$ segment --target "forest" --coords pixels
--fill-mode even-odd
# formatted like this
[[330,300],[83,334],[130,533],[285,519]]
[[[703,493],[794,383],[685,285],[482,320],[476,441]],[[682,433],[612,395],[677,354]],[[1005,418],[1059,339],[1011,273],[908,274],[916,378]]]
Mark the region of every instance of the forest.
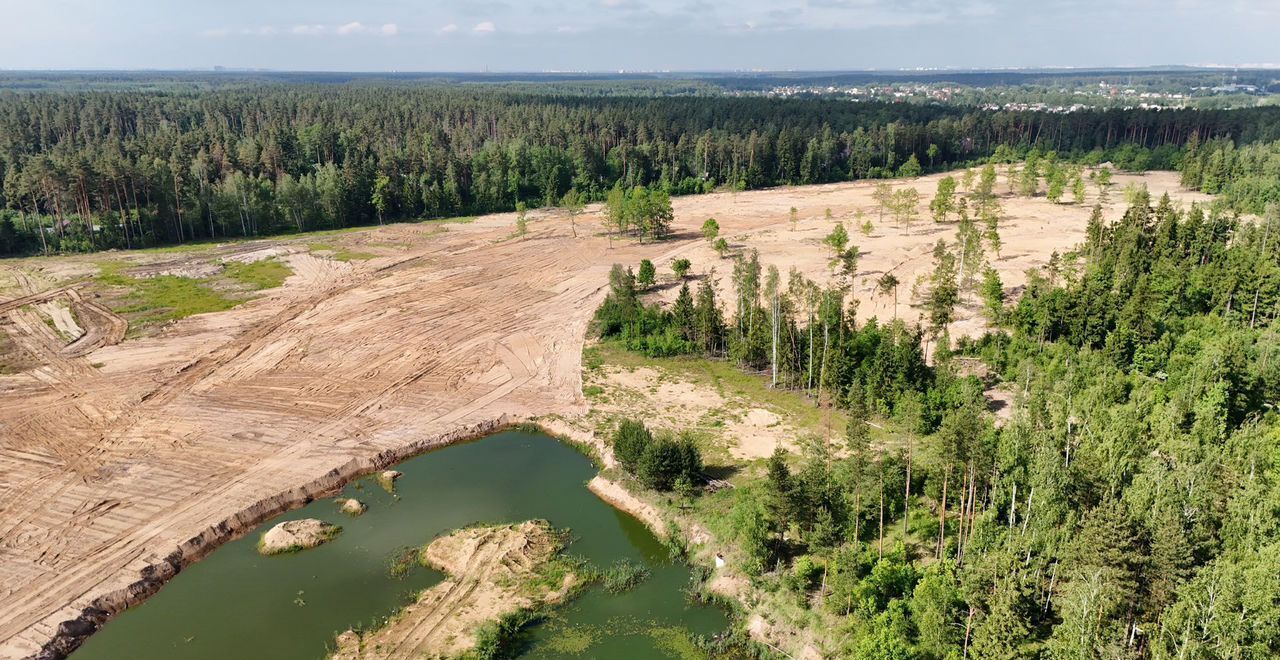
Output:
[[[689,355],[728,361],[848,414],[849,426],[837,446],[805,443],[802,457],[777,451],[760,473],[727,496],[729,534],[761,589],[791,594],[840,640],[841,658],[1270,658],[1280,655],[1280,427],[1273,405],[1280,393],[1280,214],[1274,204],[1276,148],[1192,140],[1183,164],[1189,186],[1237,192],[1236,206],[1267,210],[1262,216],[1242,215],[1225,204],[1180,208],[1141,189],[1129,191],[1129,210],[1111,224],[1096,209],[1084,242],[1033,273],[1026,291],[1014,301],[981,265],[993,235],[979,231],[976,257],[962,227],[933,251],[935,268],[920,301],[930,321],[922,328],[896,321],[856,323],[840,272],[829,288],[761,266],[751,251],[731,256],[735,299],[721,302],[706,278],[691,289],[687,280],[669,309],[643,302],[649,277],[617,265],[595,325],[603,339],[649,355]],[[978,340],[949,341],[944,328],[960,297],[979,297],[994,330]],[[994,423],[974,363],[984,364],[1018,395],[1016,412],[1005,425]],[[1042,190],[1057,168],[1023,164],[1019,180],[1027,194]],[[900,428],[907,445],[884,450],[870,444],[870,425]],[[646,487],[691,490],[650,476],[656,469],[632,458],[628,467]],[[614,441],[631,456],[643,456],[635,436],[651,437],[628,421]],[[984,205],[982,168],[960,208]],[[847,250],[847,235],[831,240],[834,255]],[[668,476],[686,464],[671,458]]]
[[355,81],[341,84],[253,83],[209,89],[176,85],[150,89],[0,91],[0,255],[45,254],[144,247],[513,210],[562,204],[563,200],[604,201],[612,190],[645,186],[670,195],[918,174],[984,159],[999,152],[1018,157],[1032,149],[1061,154],[1062,159],[1093,163],[1108,160],[1125,169],[1170,168],[1180,165],[1182,146],[1194,135],[1206,145],[1225,140],[1241,146],[1280,140],[1280,107],[1232,111],[1117,110],[1064,113],[991,112],[959,107],[804,99],[599,95],[536,88]]

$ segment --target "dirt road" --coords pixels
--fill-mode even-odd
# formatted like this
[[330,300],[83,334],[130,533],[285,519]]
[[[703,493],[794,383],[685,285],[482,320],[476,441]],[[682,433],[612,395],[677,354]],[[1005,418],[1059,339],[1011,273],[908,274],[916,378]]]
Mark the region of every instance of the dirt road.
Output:
[[[611,263],[689,256],[698,272],[716,264],[727,277],[728,267],[707,250],[696,229],[714,215],[734,244],[759,246],[766,261],[819,273],[827,260],[817,242],[829,227],[822,210],[830,206],[840,217],[859,207],[872,214],[868,183],[825,186],[677,199],[675,238],[652,246],[605,240],[592,213],[580,218],[577,239],[564,217],[536,215],[526,238],[511,238],[514,215],[497,215],[446,228],[397,224],[348,238],[388,246],[370,260],[346,264],[295,251],[286,257],[296,273],[280,290],[232,310],[183,319],[154,336],[81,350],[43,351],[41,367],[0,378],[0,658],[31,656],[56,637],[65,645],[105,616],[157,588],[163,579],[225,538],[364,470],[505,422],[552,413],[571,416],[584,410],[580,384],[581,349],[588,320],[602,296]],[[1010,268],[1024,269],[1077,242],[1089,214],[1086,208],[1053,206],[1041,199],[1008,205]],[[938,238],[917,228],[913,236],[883,226],[866,263],[920,263],[922,250]],[[12,333],[25,338],[54,331],[24,314],[24,305],[0,303]],[[795,205],[803,219],[797,232],[790,232],[787,209]],[[1173,178],[1160,174],[1151,188],[1168,188]],[[914,184],[931,192],[935,177]],[[116,339],[118,326],[102,331]]]

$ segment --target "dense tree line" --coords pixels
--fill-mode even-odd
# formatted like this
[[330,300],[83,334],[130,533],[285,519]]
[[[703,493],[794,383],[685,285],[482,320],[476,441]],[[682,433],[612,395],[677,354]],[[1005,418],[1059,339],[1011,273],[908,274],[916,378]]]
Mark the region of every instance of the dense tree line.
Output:
[[520,201],[530,206],[557,205],[572,191],[578,200],[604,200],[612,189],[644,186],[670,194],[696,193],[723,186],[748,188],[912,174],[922,162],[937,168],[990,155],[1000,146],[1021,151],[1034,147],[1070,154],[1176,149],[1192,135],[1246,142],[1280,139],[1280,111],[1263,109],[1236,112],[1116,111],[1057,114],[979,112],[960,108],[755,98],[613,97],[536,94],[497,88],[353,83],[349,85],[261,85],[212,90],[42,92],[0,94],[0,188],[5,210],[0,221],[0,252],[11,254],[137,247],[212,238],[266,235],[380,222],[512,210]]
[[1223,138],[1204,141],[1194,134],[1188,142],[1185,155],[1181,163],[1182,182],[1186,186],[1213,194],[1238,211],[1260,215],[1268,212],[1268,207],[1280,206],[1280,141],[1239,146],[1232,140]]
[[[850,421],[840,447],[811,442],[800,458],[779,453],[766,463],[764,477],[735,489],[730,525],[750,571],[838,621],[841,656],[861,658],[1262,658],[1280,655],[1280,461],[1280,429],[1273,406],[1280,394],[1280,217],[1239,218],[1225,206],[1179,208],[1138,188],[1124,217],[1107,225],[1096,211],[1084,244],[1035,272],[1021,299],[1009,307],[994,293],[985,306],[1006,329],[951,348],[940,328],[914,329],[897,322],[855,324],[837,287],[814,296],[774,296],[774,273],[761,277],[750,253],[736,259],[732,314],[713,314],[708,282],[698,285],[709,335],[680,312],[641,305],[623,268],[600,316],[601,329],[638,350],[661,354],[669,348],[733,360],[844,408]],[[1000,374],[1019,400],[1013,420],[997,427],[987,411],[983,382],[969,374],[976,358]],[[963,292],[955,243],[936,251],[930,290],[948,281]],[[873,446],[871,425],[877,418],[905,431],[890,448]],[[938,342],[932,365],[922,359],[925,341]],[[1001,288],[975,282],[975,292]]]

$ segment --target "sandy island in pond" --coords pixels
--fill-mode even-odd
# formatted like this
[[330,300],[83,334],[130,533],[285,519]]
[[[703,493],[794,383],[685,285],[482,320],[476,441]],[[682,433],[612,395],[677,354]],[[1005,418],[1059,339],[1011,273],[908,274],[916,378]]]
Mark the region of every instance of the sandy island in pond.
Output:
[[448,574],[444,581],[425,591],[383,627],[363,635],[349,630],[338,637],[334,660],[379,660],[392,658],[461,657],[476,645],[476,632],[484,624],[541,604],[559,602],[572,588],[575,578],[572,573],[565,574],[559,584],[545,586],[541,571],[562,547],[556,534],[544,520],[518,524],[464,529],[432,541],[421,553],[421,562]]

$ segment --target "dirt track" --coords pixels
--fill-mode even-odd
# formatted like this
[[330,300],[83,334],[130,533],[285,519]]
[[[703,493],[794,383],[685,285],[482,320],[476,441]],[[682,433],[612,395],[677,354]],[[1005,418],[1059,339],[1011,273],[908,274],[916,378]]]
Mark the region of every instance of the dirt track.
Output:
[[[858,205],[872,214],[868,184],[838,185],[677,199],[675,240],[653,245],[606,241],[593,214],[580,218],[576,240],[564,218],[539,219],[524,240],[510,239],[513,215],[491,216],[443,231],[424,225],[389,226],[347,238],[396,245],[374,259],[350,265],[297,252],[287,256],[296,273],[282,289],[233,310],[183,319],[157,336],[97,346],[95,350],[42,351],[43,366],[0,380],[0,658],[28,656],[57,636],[59,625],[94,606],[112,612],[230,534],[323,489],[336,487],[352,471],[507,421],[554,413],[572,415],[583,411],[579,366],[585,326],[602,295],[611,263],[688,256],[700,272],[714,260],[696,231],[713,214],[735,244],[760,246],[764,260],[818,272],[827,260],[816,241],[829,229],[821,211],[828,206],[841,215]],[[1051,206],[1042,199],[1009,205],[1007,251],[1019,253],[1009,268],[1027,268],[1078,241],[1088,209]],[[920,248],[938,239],[920,230],[918,239],[884,226],[868,262],[918,263]],[[23,303],[0,305],[22,342],[53,329],[22,315]],[[802,230],[790,233],[786,208],[800,208]],[[142,576],[154,578],[130,597],[125,591]],[[1162,174],[1152,190],[1169,188],[1173,179]],[[85,631],[79,623],[63,629],[64,637]],[[916,184],[931,192],[936,178]],[[729,262],[716,262],[726,281]],[[1038,239],[1018,244],[1017,232]]]

